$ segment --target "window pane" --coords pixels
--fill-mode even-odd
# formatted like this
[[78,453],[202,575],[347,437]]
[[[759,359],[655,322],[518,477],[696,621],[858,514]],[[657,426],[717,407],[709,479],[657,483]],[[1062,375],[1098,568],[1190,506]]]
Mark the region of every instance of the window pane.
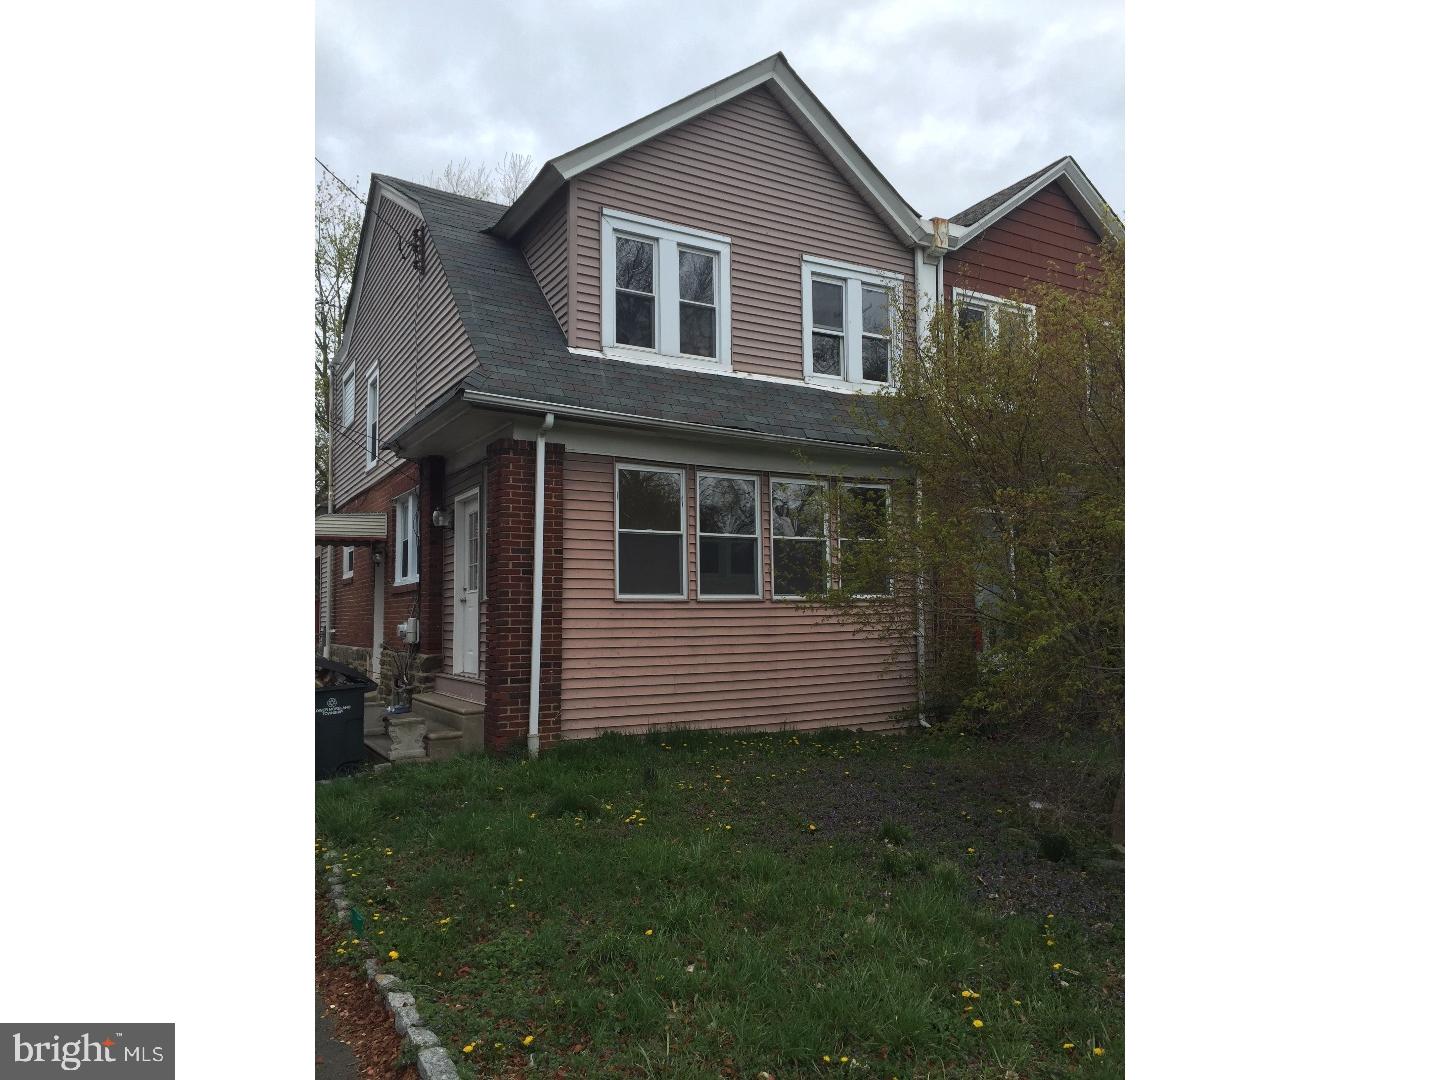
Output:
[[862,339],[862,377],[866,380],[885,383],[889,378],[889,339],[866,337]]
[[681,595],[683,537],[676,535],[621,533],[619,537],[619,593],[633,595]]
[[701,533],[737,534],[753,536],[755,532],[756,481],[729,477],[704,476],[699,479],[699,526]]
[[812,278],[812,321],[814,326],[831,328],[837,330],[843,329],[843,286],[838,283]]
[[888,502],[886,489],[880,488],[852,487],[848,489],[848,503],[846,517],[841,529],[842,536],[849,538],[873,538],[878,536],[886,517]]
[[841,580],[846,589],[857,595],[887,595],[890,591],[890,584],[882,567],[868,567],[862,564],[867,555],[873,559],[875,549],[867,545],[864,541],[842,540],[840,544]]
[[700,592],[705,595],[738,595],[753,596],[758,592],[757,579],[756,539],[702,538],[699,543],[700,577]]
[[678,254],[679,260],[679,287],[681,300],[710,304],[714,304],[714,256],[704,253],[681,249]]
[[716,308],[681,302],[680,307],[680,352],[690,355],[712,357],[716,356],[715,345],[715,330]]
[[812,372],[820,374],[836,376],[841,375],[841,345],[843,339],[829,334],[812,333]]
[[965,305],[959,309],[958,318],[961,332],[984,335],[987,321],[987,313],[983,308],[970,305]]
[[479,511],[468,511],[467,516],[467,588],[471,590],[479,590]]
[[679,532],[681,528],[681,511],[680,475],[674,473],[629,469],[621,469],[619,475],[619,528],[625,529],[649,530]]
[[824,537],[824,512],[823,488],[819,485],[779,481],[772,481],[773,530],[776,537]]
[[616,298],[615,333],[617,343],[648,348],[654,348],[653,297],[636,295],[617,291]]
[[863,331],[868,334],[889,334],[889,301],[888,292],[881,288],[866,286],[862,288],[862,315]]
[[773,588],[775,596],[802,596],[823,589],[825,568],[824,563],[825,544],[819,540],[785,539],[777,536],[774,547]]
[[646,293],[653,293],[653,269],[654,249],[652,244],[622,236],[616,236],[616,260],[615,283],[617,288]]

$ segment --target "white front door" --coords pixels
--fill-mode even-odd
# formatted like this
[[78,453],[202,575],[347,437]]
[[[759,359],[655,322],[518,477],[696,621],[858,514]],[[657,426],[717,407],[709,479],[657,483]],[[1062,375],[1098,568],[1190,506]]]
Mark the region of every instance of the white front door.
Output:
[[482,584],[483,580],[483,525],[480,496],[477,492],[457,500],[455,508],[455,560],[456,606],[454,624],[454,673],[478,675]]

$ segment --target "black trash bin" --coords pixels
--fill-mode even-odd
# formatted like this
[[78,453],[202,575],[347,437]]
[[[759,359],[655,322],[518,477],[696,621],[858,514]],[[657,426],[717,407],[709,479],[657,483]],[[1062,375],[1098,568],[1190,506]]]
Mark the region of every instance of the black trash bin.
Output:
[[364,743],[364,699],[366,694],[375,690],[377,686],[364,672],[328,659],[316,657],[315,750],[316,780],[322,780],[360,770],[367,761]]

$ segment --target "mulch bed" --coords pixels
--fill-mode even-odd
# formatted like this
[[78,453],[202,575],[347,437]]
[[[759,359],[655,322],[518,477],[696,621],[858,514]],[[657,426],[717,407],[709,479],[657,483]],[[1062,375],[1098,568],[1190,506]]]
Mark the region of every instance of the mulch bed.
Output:
[[351,1048],[360,1062],[360,1076],[366,1080],[419,1080],[419,1073],[413,1065],[396,1066],[404,1044],[377,992],[366,980],[363,971],[346,964],[330,964],[324,958],[345,940],[341,927],[333,920],[333,911],[322,898],[316,905],[316,981],[323,1001],[333,1022],[336,1037]]

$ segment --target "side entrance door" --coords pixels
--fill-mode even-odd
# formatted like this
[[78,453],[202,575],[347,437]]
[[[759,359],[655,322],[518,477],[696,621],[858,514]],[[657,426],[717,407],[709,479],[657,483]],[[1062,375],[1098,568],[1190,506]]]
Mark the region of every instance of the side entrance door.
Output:
[[483,517],[479,492],[473,492],[457,500],[455,508],[455,566],[454,673],[476,675],[478,671],[482,588],[484,564],[483,555]]

